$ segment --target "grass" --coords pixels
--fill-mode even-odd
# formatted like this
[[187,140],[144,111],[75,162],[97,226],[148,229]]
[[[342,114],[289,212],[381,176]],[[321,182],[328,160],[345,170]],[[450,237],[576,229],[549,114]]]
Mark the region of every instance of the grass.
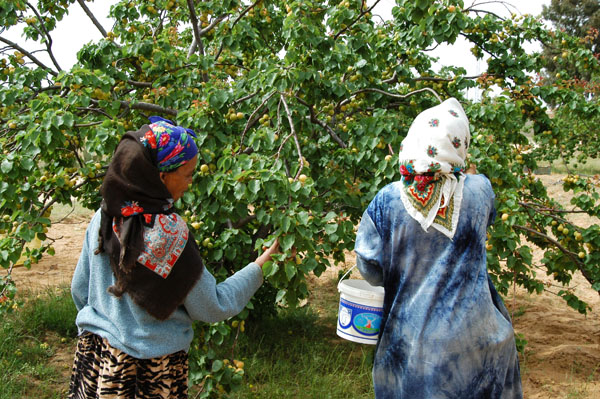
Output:
[[[600,159],[588,158],[585,163],[578,162],[573,160],[566,165],[562,160],[557,160],[552,163],[551,168],[552,173],[564,174],[571,173],[585,175],[593,175],[600,174]],[[542,162],[539,166],[548,165]]]
[[292,310],[283,310],[278,316],[250,327],[239,346],[237,356],[242,358],[246,364],[246,380],[243,387],[229,396],[231,398],[326,398],[330,399],[363,398],[372,398],[374,394],[372,388],[371,375],[374,347],[352,343],[338,338],[335,334],[336,319],[320,317],[309,307]]
[[[220,398],[234,399],[283,398],[365,399],[374,397],[371,376],[374,347],[345,341],[336,336],[337,308],[339,298],[335,289],[338,279],[332,277],[312,293],[310,305],[295,310],[281,309],[277,316],[261,321],[247,321],[245,333],[241,335],[233,357],[244,361],[245,374],[242,386],[236,391]],[[70,371],[76,342],[74,321],[76,313],[67,286],[37,294],[26,294],[23,306],[13,313],[0,318],[0,399],[30,398],[41,399],[64,399],[69,382]],[[596,375],[599,365],[592,369],[586,369],[580,363],[572,362],[567,386],[544,383],[541,389],[551,397],[572,398],[588,398],[589,384],[597,379]],[[232,352],[230,347],[222,349],[221,358],[230,357]],[[528,364],[524,361],[520,367],[524,376],[528,374]],[[194,399],[196,391],[192,387],[189,398]]]
[[[277,316],[261,321],[247,321],[247,332],[241,335],[236,348],[235,358],[244,360],[245,376],[243,386],[235,392],[222,397],[234,399],[249,398],[302,398],[359,399],[373,397],[371,374],[374,347],[342,340],[335,335],[337,316],[330,308],[337,310],[337,296],[332,296],[325,302],[320,302],[318,306],[326,306],[327,311],[319,313],[309,306],[292,310],[282,309]],[[75,310],[68,287],[63,287],[38,294],[25,293],[23,306],[0,319],[0,399],[28,398],[43,399],[63,399],[68,388],[71,365],[76,343]],[[223,349],[223,357],[230,355],[231,347]],[[193,388],[190,392],[190,398],[195,397]]]
[[43,399],[62,398],[67,387],[64,373],[64,365],[54,364],[52,360],[58,351],[70,350],[76,334],[74,323],[76,311],[67,288],[59,288],[37,296],[29,295],[22,308],[9,315],[4,316],[0,324],[0,399],[29,398]]
[[72,205],[64,204],[54,204],[51,216],[51,219],[53,223],[59,222],[67,218],[72,217],[76,218],[89,219],[93,213],[93,211],[86,208],[79,202],[74,200]]

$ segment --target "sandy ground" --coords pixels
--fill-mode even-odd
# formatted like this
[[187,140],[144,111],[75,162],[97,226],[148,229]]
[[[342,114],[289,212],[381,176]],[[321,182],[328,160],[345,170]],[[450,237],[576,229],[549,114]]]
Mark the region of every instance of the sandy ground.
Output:
[[[531,295],[519,288],[514,289],[505,300],[507,306],[512,313],[516,332],[522,334],[528,342],[521,363],[524,397],[529,399],[556,398],[572,398],[585,399],[600,398],[600,296],[593,290],[582,276],[576,276],[572,283],[575,292],[593,308],[586,317],[573,310],[560,298],[549,292]],[[57,240],[54,244],[56,251],[56,256],[48,256],[30,270],[21,267],[12,271],[19,288],[38,290],[69,283],[78,257],[90,214],[86,215],[71,216],[53,225],[48,235]],[[320,296],[337,296],[335,285],[338,270],[332,269],[323,274],[320,278],[309,278],[315,299],[308,300],[318,305]],[[560,175],[540,176],[552,195],[561,197]],[[353,266],[351,253],[345,267]],[[540,279],[551,281],[540,274]]]

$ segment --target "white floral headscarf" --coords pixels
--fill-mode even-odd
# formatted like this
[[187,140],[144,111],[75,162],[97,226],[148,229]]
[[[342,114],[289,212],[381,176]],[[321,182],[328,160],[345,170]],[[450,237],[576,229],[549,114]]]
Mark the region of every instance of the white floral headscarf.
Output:
[[421,112],[414,120],[401,146],[399,157],[401,174],[404,185],[401,197],[407,211],[421,226],[426,232],[430,226],[452,239],[458,223],[465,177],[464,170],[470,139],[469,123],[463,108],[455,98],[451,98],[438,105]]

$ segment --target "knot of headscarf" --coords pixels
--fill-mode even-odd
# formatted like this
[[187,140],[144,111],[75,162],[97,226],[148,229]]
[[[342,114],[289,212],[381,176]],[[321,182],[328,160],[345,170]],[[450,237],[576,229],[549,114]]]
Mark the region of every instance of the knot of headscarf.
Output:
[[400,168],[403,183],[402,201],[409,215],[418,222],[426,232],[430,225],[450,238],[454,236],[460,212],[464,182],[465,161],[469,146],[470,136],[468,119],[460,103],[453,97],[436,106],[428,109],[417,115],[402,143],[399,156]]
[[433,181],[436,180],[436,176],[433,174],[416,174],[412,173],[407,169],[406,165],[400,165],[400,173],[402,177],[405,184],[409,185],[415,183],[418,190],[423,192],[428,184]]

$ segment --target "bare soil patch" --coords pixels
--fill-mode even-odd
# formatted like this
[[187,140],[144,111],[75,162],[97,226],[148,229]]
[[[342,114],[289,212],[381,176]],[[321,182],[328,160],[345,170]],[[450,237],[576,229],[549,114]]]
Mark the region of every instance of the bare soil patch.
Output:
[[[587,316],[581,315],[566,305],[562,299],[548,292],[536,295],[517,288],[505,298],[506,305],[513,314],[513,321],[516,332],[522,334],[528,342],[521,363],[524,397],[530,399],[543,399],[570,398],[591,399],[600,397],[600,296],[590,288],[586,280],[578,275],[573,280],[571,286],[579,297],[585,300],[592,308]],[[48,235],[57,240],[54,244],[56,256],[48,256],[29,270],[22,267],[14,269],[13,275],[20,289],[38,291],[57,286],[69,284],[78,259],[87,224],[93,214],[71,216],[52,226]],[[308,302],[315,307],[334,331],[337,306],[331,307],[330,303],[338,298],[336,286],[339,271],[354,266],[354,254],[348,253],[346,264],[329,269],[318,278],[313,276],[308,279],[313,294]],[[570,197],[563,193],[559,183],[563,175],[540,176],[553,197],[567,204]],[[54,360],[65,363],[65,370],[69,369],[72,361],[70,354]],[[574,216],[574,222],[593,223],[587,216]],[[540,280],[551,282],[550,278],[539,274]],[[536,251],[535,256],[539,259],[542,252]],[[356,271],[352,278],[358,278]]]
[[22,266],[17,267],[13,270],[12,275],[19,289],[29,290],[35,292],[39,292],[56,286],[69,285],[79,257],[87,225],[93,214],[91,211],[83,214],[72,215],[60,220],[58,223],[53,223],[47,235],[52,239],[56,240],[53,244],[55,251],[55,256],[46,255],[39,263],[34,265],[29,269]]

